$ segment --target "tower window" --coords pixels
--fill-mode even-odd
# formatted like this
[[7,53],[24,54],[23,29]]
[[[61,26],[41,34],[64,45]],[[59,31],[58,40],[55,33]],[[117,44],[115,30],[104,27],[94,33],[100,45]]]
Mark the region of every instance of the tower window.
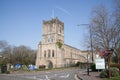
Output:
[[52,50],[52,57],[54,57],[54,50]]
[[44,57],[46,57],[46,51],[44,51]]
[[50,42],[50,38],[48,38],[48,42]]
[[48,52],[48,57],[50,57],[50,53],[51,54],[49,49]]
[[60,34],[61,32],[61,26],[60,28]]

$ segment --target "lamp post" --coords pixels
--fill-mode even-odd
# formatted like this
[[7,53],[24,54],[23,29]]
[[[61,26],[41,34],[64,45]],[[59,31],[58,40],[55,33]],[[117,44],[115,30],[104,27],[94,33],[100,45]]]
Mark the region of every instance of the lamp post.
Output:
[[93,53],[93,45],[92,38],[92,34],[91,25],[89,25],[90,29],[90,45],[92,53],[92,64],[94,62]]

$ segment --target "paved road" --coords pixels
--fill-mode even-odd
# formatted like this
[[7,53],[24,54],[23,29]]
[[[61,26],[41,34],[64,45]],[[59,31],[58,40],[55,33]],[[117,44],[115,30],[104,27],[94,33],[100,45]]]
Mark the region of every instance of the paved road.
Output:
[[76,80],[74,78],[75,74],[81,71],[82,73],[83,70],[73,68],[71,69],[57,70],[44,71],[38,72],[21,73],[13,74],[0,74],[0,80]]

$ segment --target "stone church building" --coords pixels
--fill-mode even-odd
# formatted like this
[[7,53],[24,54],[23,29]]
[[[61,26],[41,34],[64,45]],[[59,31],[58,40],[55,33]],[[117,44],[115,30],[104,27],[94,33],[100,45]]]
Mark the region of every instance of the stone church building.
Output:
[[83,55],[82,51],[76,48],[71,46],[64,43],[64,23],[59,20],[58,18],[55,18],[47,21],[43,21],[42,32],[42,39],[40,43],[38,45],[38,50],[36,60],[36,66],[38,66],[38,67],[43,65],[47,68],[52,68],[65,67],[73,65],[77,63],[78,62],[84,62],[82,63],[86,62],[86,57],[85,57],[87,53],[84,53]]

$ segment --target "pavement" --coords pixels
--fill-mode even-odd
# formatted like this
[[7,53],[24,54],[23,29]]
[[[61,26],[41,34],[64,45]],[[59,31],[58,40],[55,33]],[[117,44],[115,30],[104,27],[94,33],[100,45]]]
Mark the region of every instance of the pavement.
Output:
[[100,78],[99,74],[101,73],[99,72],[90,72],[88,76],[87,73],[88,72],[80,72],[76,74],[75,75],[75,79],[78,80],[102,80],[102,78]]

